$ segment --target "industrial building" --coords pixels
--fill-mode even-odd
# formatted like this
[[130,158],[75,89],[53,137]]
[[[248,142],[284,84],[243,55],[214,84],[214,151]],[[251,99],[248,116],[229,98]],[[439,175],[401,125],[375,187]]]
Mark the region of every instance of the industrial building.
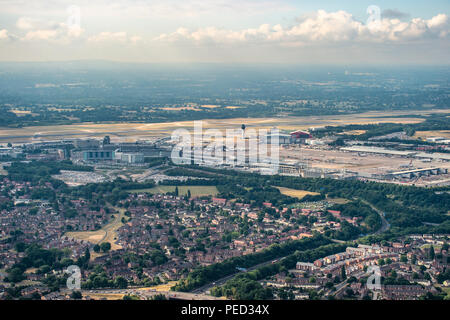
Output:
[[83,160],[88,161],[96,161],[109,160],[113,160],[114,158],[114,152],[112,151],[106,151],[101,149],[97,149],[95,150],[91,150],[81,151],[82,157]]
[[312,135],[308,132],[299,130],[290,133],[290,143],[298,143],[296,144],[302,143],[302,144],[306,143],[306,140],[312,138]]
[[114,153],[114,160],[118,160],[117,161],[126,163],[131,164],[144,163],[144,154],[142,153],[125,153],[121,152],[118,150],[117,149]]

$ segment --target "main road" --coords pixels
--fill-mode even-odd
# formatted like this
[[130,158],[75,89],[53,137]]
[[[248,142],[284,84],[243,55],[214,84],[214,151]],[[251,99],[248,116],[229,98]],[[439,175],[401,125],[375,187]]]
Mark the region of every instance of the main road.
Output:
[[191,291],[193,293],[205,293],[209,290],[215,286],[218,286],[223,284],[234,277],[239,273],[245,273],[256,269],[263,266],[271,264],[276,262],[280,259],[282,259],[283,258],[278,258],[273,260],[265,262],[259,264],[249,268],[244,271],[238,271],[228,276],[222,278],[198,288]]
[[389,230],[390,229],[390,225],[386,219],[385,216],[384,212],[383,212],[375,207],[371,204],[365,200],[361,199],[358,200],[360,200],[365,204],[371,207],[371,209],[375,211],[380,216],[382,223],[382,225],[380,229],[375,232],[375,234],[380,234]]

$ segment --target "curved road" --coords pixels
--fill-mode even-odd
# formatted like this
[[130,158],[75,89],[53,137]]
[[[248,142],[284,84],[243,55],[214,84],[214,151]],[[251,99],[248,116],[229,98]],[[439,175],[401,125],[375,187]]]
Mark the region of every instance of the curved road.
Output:
[[[209,283],[199,288],[195,289],[190,292],[195,293],[204,293],[213,287],[221,285],[238,274],[240,272],[236,272],[231,275],[227,276],[216,281],[212,283]],[[373,234],[379,234],[384,232],[390,229],[390,225],[384,216],[384,213],[365,200],[359,199],[364,203],[372,208],[376,212],[377,212],[381,219],[382,223],[382,227]],[[250,268],[248,268],[246,272],[251,271],[261,266],[267,265],[280,259],[282,259],[278,258],[273,260],[256,265]],[[341,241],[333,239],[330,240],[339,243],[345,243],[345,241]]]
[[206,292],[212,288],[223,284],[227,281],[231,279],[240,273],[245,273],[251,271],[265,265],[271,264],[285,257],[281,257],[276,259],[261,263],[252,267],[246,269],[246,271],[242,272],[243,271],[238,271],[228,276],[227,276],[215,281],[216,282],[209,283],[203,286],[198,288],[191,291],[191,293],[197,293],[197,294]]
[[373,234],[379,234],[385,232],[390,229],[390,225],[386,219],[385,218],[384,213],[380,210],[374,207],[373,205],[366,201],[362,199],[358,199],[360,200],[365,204],[371,207],[371,209],[372,209],[377,212],[380,217],[382,221],[382,225],[380,229]]

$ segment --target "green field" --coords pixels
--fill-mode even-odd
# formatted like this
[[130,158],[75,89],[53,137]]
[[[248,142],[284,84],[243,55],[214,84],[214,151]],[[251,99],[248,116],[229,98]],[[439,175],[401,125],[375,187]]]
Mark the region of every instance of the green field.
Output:
[[[206,196],[210,195],[214,196],[218,194],[218,190],[217,190],[216,186],[178,186],[179,195],[187,195],[187,191],[190,190],[192,197],[199,196]],[[163,185],[161,186],[157,186],[153,188],[147,189],[141,189],[131,190],[128,192],[135,193],[148,193],[155,194],[159,193],[164,194],[170,192],[174,192],[176,187],[177,186],[169,186]]]

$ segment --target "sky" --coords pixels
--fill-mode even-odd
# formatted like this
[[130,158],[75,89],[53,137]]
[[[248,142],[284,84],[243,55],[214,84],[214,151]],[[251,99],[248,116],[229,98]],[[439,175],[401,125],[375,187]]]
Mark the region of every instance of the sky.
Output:
[[417,1],[413,0],[368,1],[362,0],[320,0],[312,1],[290,0],[76,0],[0,0],[0,61],[48,61],[107,60],[128,62],[173,63],[281,63],[316,64],[450,64],[450,0]]

